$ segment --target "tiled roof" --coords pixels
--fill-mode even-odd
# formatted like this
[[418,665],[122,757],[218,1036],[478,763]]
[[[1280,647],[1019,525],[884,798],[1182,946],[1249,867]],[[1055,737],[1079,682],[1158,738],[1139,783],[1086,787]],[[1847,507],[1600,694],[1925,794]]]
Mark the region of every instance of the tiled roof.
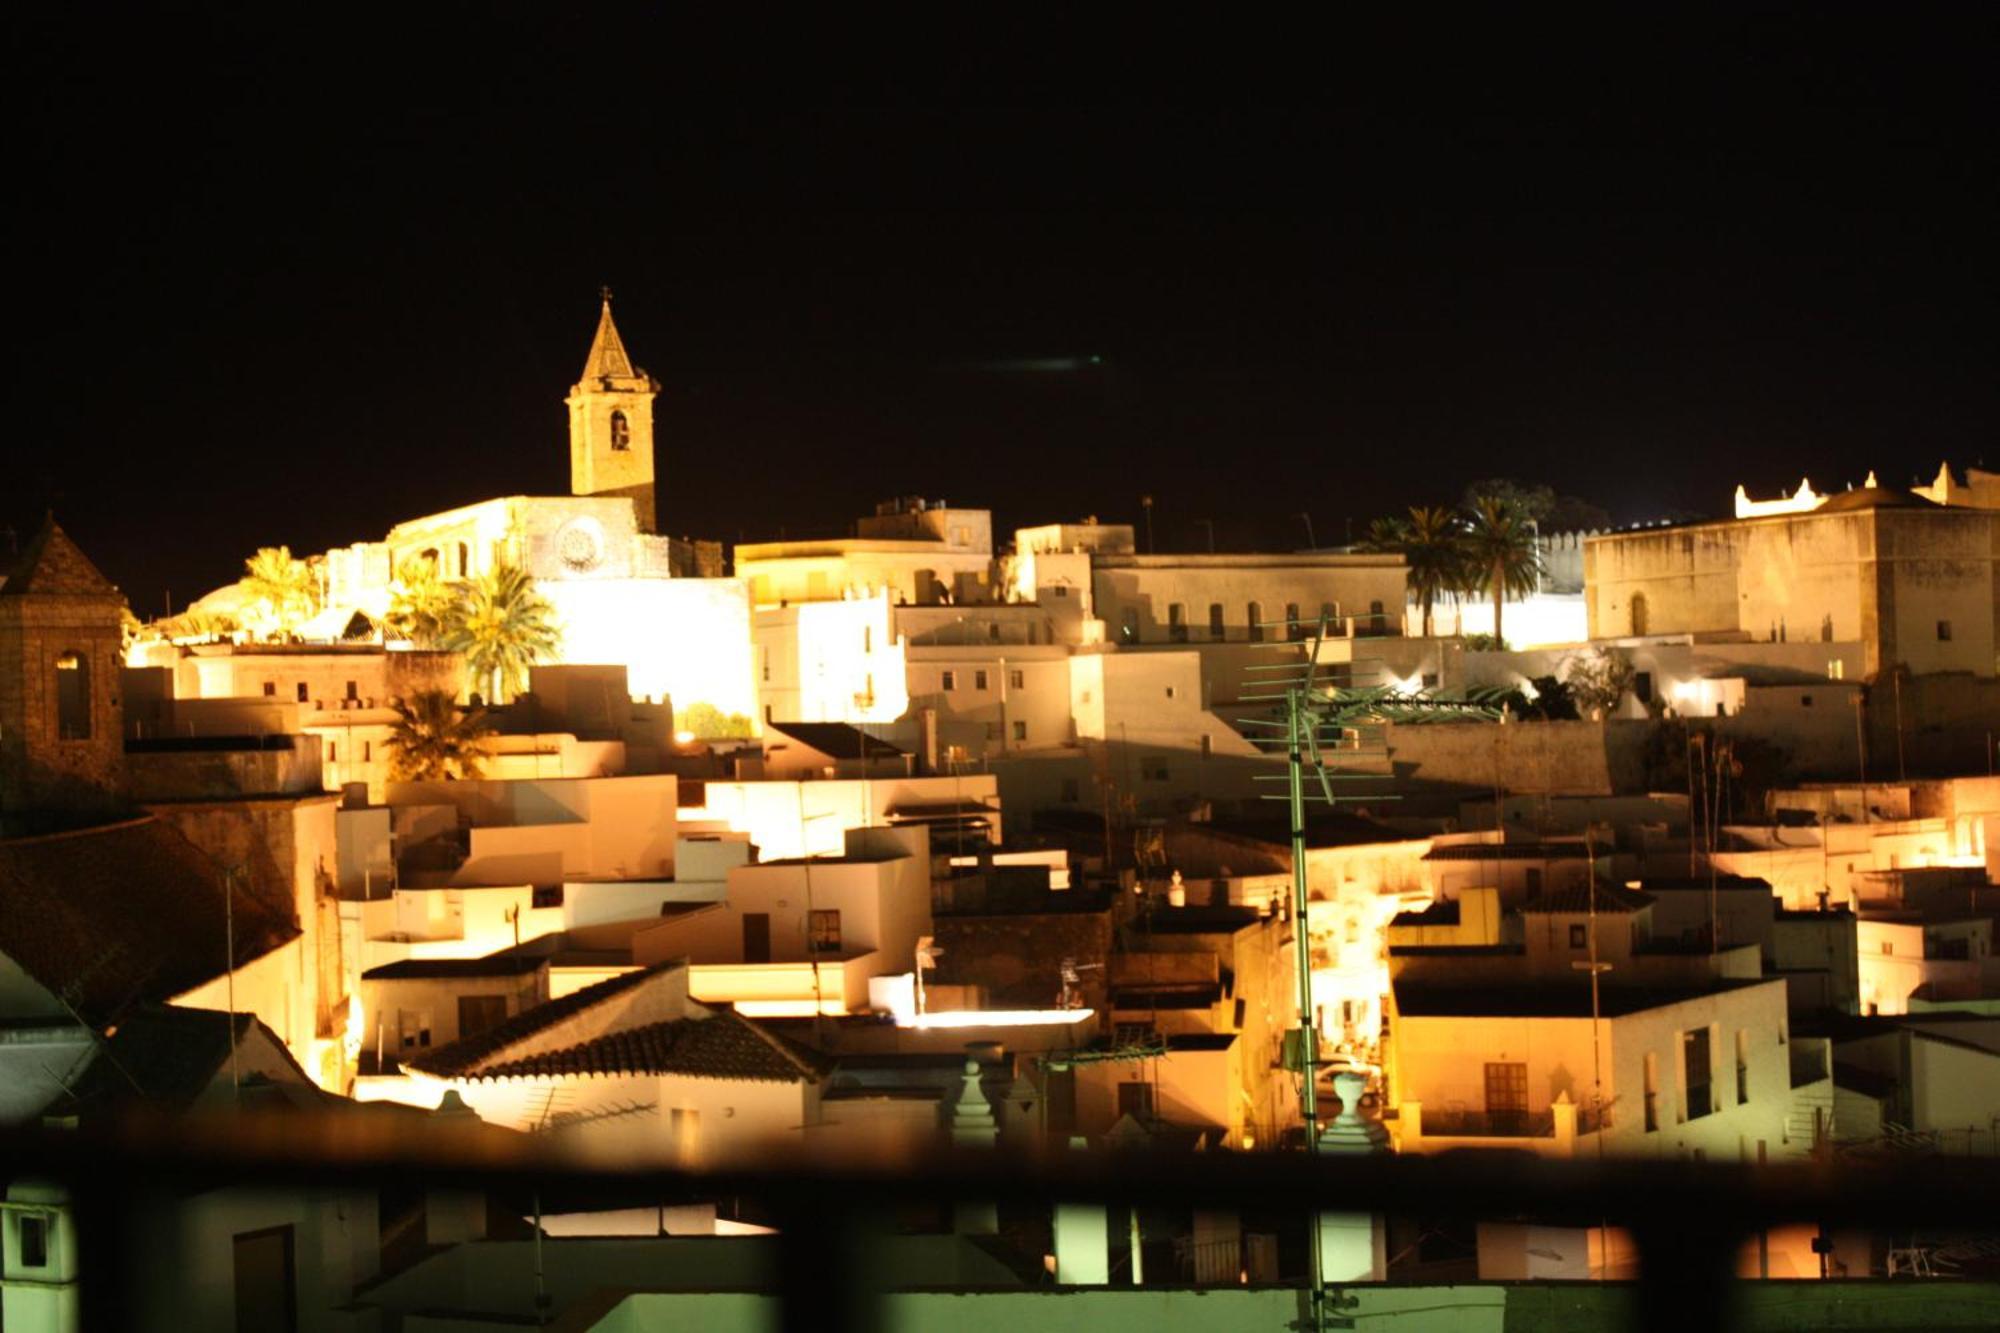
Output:
[[[85,1022],[101,1028],[137,1002],[168,1000],[225,973],[227,930],[221,868],[177,831],[150,816],[98,828],[0,841],[0,952],[43,986],[59,995]],[[240,890],[234,896],[235,963],[240,967],[298,936],[297,924]]]
[[[1567,887],[1551,889],[1521,906],[1519,910],[1522,914],[1551,914],[1588,913],[1592,908],[1587,885],[1577,884]],[[1632,913],[1650,905],[1656,900],[1649,894],[1625,888],[1620,885],[1599,882],[1596,886],[1595,910],[1602,913]]]
[[[142,1101],[147,1112],[184,1111],[225,1073],[232,1048],[263,1026],[254,1015],[167,1005],[144,1005],[128,1013],[115,1027],[96,1058],[53,1113],[90,1115],[116,1111]],[[288,1099],[313,1106],[324,1097],[291,1058],[278,1038],[265,1029],[270,1047],[285,1057],[293,1076],[285,1081]]]
[[567,995],[527,1009],[482,1032],[403,1060],[403,1064],[443,1078],[469,1073],[494,1054],[545,1029],[653,978],[660,970],[683,965],[679,959],[605,979]]
[[477,978],[525,975],[538,971],[548,960],[544,955],[514,954],[510,951],[485,957],[466,959],[405,959],[375,967],[362,974],[362,980],[391,980],[465,977]]
[[708,1017],[673,1020],[617,1031],[577,1045],[485,1066],[470,1072],[469,1077],[484,1079],[670,1074],[738,1081],[787,1082],[816,1081],[823,1071],[813,1062],[730,1009],[715,1009]]

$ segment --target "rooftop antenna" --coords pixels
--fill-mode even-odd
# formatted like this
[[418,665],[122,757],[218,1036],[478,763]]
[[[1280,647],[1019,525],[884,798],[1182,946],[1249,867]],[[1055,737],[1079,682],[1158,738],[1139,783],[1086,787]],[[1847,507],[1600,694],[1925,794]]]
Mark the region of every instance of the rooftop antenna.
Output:
[[[1321,674],[1322,648],[1330,638],[1331,614],[1323,608],[1315,628],[1301,638],[1299,621],[1291,616],[1258,628],[1283,626],[1287,637],[1269,646],[1293,652],[1303,647],[1304,659],[1248,668],[1259,676],[1243,700],[1281,705],[1283,718],[1241,719],[1244,726],[1265,730],[1249,734],[1252,742],[1266,748],[1282,747],[1287,763],[1284,775],[1260,775],[1260,780],[1285,781],[1285,795],[1264,797],[1288,803],[1291,842],[1293,941],[1299,1015],[1296,1040],[1287,1044],[1300,1081],[1300,1100],[1307,1154],[1317,1156],[1322,1150],[1316,1082],[1319,1062],[1317,1023],[1313,1001],[1305,806],[1310,799],[1332,806],[1345,798],[1335,796],[1333,781],[1366,776],[1330,772],[1321,743],[1344,744],[1349,723],[1432,719],[1450,717],[1498,721],[1497,690],[1481,690],[1461,699],[1421,690],[1412,693],[1381,685],[1362,689],[1338,686]],[[1312,1326],[1316,1332],[1327,1327],[1322,1262],[1320,1209],[1313,1208],[1309,1218]],[[1309,792],[1305,772],[1310,764],[1314,785]]]

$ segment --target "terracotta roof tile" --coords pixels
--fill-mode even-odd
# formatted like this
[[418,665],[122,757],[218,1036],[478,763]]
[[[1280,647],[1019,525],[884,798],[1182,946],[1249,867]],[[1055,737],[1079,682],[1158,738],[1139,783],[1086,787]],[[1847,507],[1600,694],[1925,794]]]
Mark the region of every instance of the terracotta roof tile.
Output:
[[667,1021],[614,1032],[570,1047],[493,1064],[470,1071],[469,1076],[482,1079],[669,1074],[740,1081],[795,1082],[816,1080],[822,1072],[817,1065],[789,1046],[729,1009],[717,1009],[708,1017]]
[[[171,827],[149,816],[93,829],[0,841],[0,952],[70,1006],[87,1023],[101,1028],[138,1002],[169,1000],[226,972],[226,926],[222,873],[211,859]],[[234,897],[235,962],[239,967],[299,936],[298,926],[240,891]]]
[[505,1021],[475,1035],[402,1060],[403,1064],[437,1076],[450,1077],[468,1073],[499,1051],[647,981],[663,969],[684,965],[678,959],[612,977],[514,1015]]

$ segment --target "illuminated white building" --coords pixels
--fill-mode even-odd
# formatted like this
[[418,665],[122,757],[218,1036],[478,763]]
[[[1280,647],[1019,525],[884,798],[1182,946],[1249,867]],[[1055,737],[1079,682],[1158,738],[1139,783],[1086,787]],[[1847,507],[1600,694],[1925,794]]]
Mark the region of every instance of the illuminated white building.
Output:
[[397,524],[384,539],[334,549],[325,554],[324,610],[304,630],[309,637],[337,639],[360,613],[378,626],[389,608],[398,574],[416,560],[430,560],[444,580],[478,578],[502,562],[525,569],[554,610],[561,638],[553,663],[624,665],[633,695],[671,700],[682,709],[704,702],[727,714],[757,715],[750,655],[750,611],[747,586],[722,575],[720,547],[656,534],[653,404],[659,384],[631,362],[605,301],[581,378],[568,395],[572,495],[493,498]]

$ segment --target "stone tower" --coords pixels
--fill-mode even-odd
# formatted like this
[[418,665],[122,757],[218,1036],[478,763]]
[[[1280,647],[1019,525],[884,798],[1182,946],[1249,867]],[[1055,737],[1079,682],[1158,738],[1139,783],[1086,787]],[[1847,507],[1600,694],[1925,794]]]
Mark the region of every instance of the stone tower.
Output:
[[599,323],[580,379],[568,397],[573,494],[580,496],[617,495],[633,499],[640,532],[656,531],[653,402],[660,385],[631,362],[612,317],[609,291],[605,290]]
[[50,517],[24,550],[0,590],[0,831],[15,833],[85,825],[122,811],[126,786],[121,692],[123,597]]

